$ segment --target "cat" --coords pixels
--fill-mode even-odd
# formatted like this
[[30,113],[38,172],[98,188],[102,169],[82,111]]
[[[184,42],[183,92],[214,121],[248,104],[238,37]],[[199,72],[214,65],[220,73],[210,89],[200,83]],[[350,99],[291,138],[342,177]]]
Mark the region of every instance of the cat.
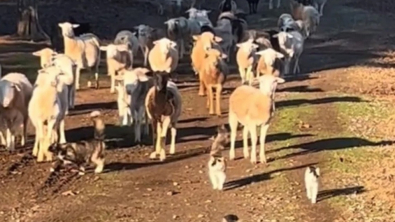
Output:
[[210,181],[214,190],[223,190],[224,184],[226,180],[226,160],[222,155],[222,151],[227,143],[229,143],[229,133],[223,124],[217,128],[217,135],[211,139],[213,142],[211,147],[210,156],[208,164],[208,170]]
[[305,185],[307,196],[308,199],[311,200],[311,203],[316,204],[319,186],[320,169],[318,167],[310,166],[306,168],[304,180],[305,178]]

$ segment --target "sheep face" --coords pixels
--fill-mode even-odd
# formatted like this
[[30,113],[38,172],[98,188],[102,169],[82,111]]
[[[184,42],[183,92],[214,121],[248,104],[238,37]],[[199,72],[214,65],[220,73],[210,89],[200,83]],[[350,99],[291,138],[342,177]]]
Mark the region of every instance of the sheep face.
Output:
[[195,18],[196,18],[198,14],[198,10],[197,9],[192,7],[193,8],[188,9],[185,13],[188,13],[190,19]]
[[40,64],[42,68],[44,68],[50,66],[52,62],[52,58],[57,55],[57,52],[56,52],[49,48],[45,48],[38,51],[32,53],[32,55],[39,57],[40,57]]
[[169,21],[164,22],[165,26],[166,24],[167,26],[168,35],[172,37],[173,39],[179,35],[181,31],[186,29],[188,25],[188,23],[186,19],[182,17],[178,18],[174,18],[167,20]]
[[4,81],[0,81],[0,104],[5,108],[9,107],[15,96],[15,90],[18,91],[20,91],[21,90],[18,85],[15,84],[11,82],[2,80]]
[[258,78],[259,84],[259,90],[263,93],[273,98],[274,96],[277,85],[285,82],[285,80],[281,78],[273,76],[274,75],[263,75]]
[[107,58],[115,58],[119,53],[120,52],[128,52],[129,50],[129,45],[127,44],[110,44],[107,46],[100,46],[100,50],[105,51],[106,51],[107,55],[106,53]]
[[65,23],[60,23],[57,25],[61,28],[62,34],[62,35],[66,37],[73,38],[75,36],[74,33],[73,28],[75,28],[79,27],[79,24],[72,24],[68,22],[63,22]]
[[153,33],[153,28],[150,27],[146,25],[142,24],[134,28],[138,30],[137,32],[138,34],[139,39],[141,37],[147,37],[151,36],[152,31]]
[[253,43],[254,40],[252,39],[250,39],[245,42],[237,44],[236,46],[240,48],[240,50],[244,50],[245,52],[250,53],[254,51],[258,48],[260,47],[258,45]]
[[172,49],[176,49],[177,44],[173,41],[169,40],[171,39],[165,38],[163,38],[153,42],[154,45],[158,45],[159,46],[162,53],[166,54]]
[[155,86],[157,91],[160,91],[167,87],[167,84],[169,76],[168,73],[164,72],[156,72],[158,73],[154,73],[153,80]]

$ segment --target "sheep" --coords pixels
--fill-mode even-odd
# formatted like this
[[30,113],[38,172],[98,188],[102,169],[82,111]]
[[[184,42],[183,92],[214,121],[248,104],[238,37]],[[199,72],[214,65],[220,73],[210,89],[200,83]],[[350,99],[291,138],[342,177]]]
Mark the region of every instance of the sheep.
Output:
[[[269,10],[272,10],[273,8],[273,0],[269,0]],[[281,2],[281,0],[277,0],[277,6],[275,7],[280,8]]]
[[[214,35],[212,32],[205,32],[200,35],[196,35],[192,37],[196,42],[195,41],[195,45],[192,50],[191,57],[192,67],[196,75],[198,75],[201,67],[206,56],[206,52],[213,47],[213,46],[222,41],[222,38]],[[199,74],[199,90],[198,94],[199,96],[203,96],[205,95],[205,91],[204,84],[203,85],[202,79]]]
[[166,36],[160,29],[155,29],[143,24],[141,24],[138,26],[133,27],[137,30],[137,34],[140,48],[144,58],[144,66],[147,66],[149,50],[153,47],[153,42],[157,40]]
[[230,141],[231,139],[230,148],[230,160],[235,160],[235,142],[238,122],[243,125],[243,150],[244,158],[249,158],[248,145],[248,131],[250,134],[252,146],[250,162],[254,164],[257,163],[256,155],[257,133],[257,126],[260,126],[260,163],[266,163],[265,148],[265,141],[268,129],[275,110],[275,105],[274,96],[277,84],[286,82],[284,79],[270,75],[263,75],[258,78],[259,82],[259,90],[251,86],[243,85],[236,88],[229,97],[229,116],[228,120],[231,132]]
[[254,65],[256,62],[256,58],[255,54],[256,50],[258,47],[258,45],[253,43],[253,39],[250,39],[245,42],[235,45],[239,48],[236,55],[236,60],[241,78],[242,80],[242,84],[243,84],[247,81],[248,81],[250,86],[252,84],[253,74],[252,69]]
[[294,21],[294,20],[291,15],[287,13],[282,13],[284,14],[281,14],[278,20],[278,21],[277,25],[280,31],[287,31],[286,28],[288,28],[288,25],[293,23]]
[[110,44],[106,46],[100,46],[100,50],[105,51],[106,51],[106,59],[108,74],[111,78],[111,81],[110,92],[113,93],[115,92],[115,77],[118,73],[118,75],[122,75],[122,72],[126,69],[132,68],[133,62],[133,55],[130,51],[130,45],[128,44]]
[[316,29],[320,22],[320,13],[312,6],[304,6],[301,4],[293,0],[291,0],[290,3],[291,12],[292,16],[295,20],[302,20],[304,24],[304,27],[306,32],[306,36],[308,37],[313,33],[317,30]]
[[[0,106],[2,109],[9,110],[10,114],[5,116],[7,121],[12,120],[9,118],[18,116],[18,112],[22,115],[23,133],[22,131],[21,145],[24,146],[27,138],[27,129],[28,115],[28,111],[27,107],[32,96],[33,87],[25,75],[20,73],[9,73],[0,79]],[[6,148],[13,152],[14,148],[14,143],[11,143],[11,137],[15,137],[14,136],[13,132],[11,132],[10,128],[14,128],[9,125],[7,128],[7,143],[8,147]]]
[[227,56],[216,49],[211,49],[206,52],[206,57],[203,63],[204,64],[199,72],[199,76],[201,76],[202,82],[207,91],[207,108],[209,108],[209,114],[212,115],[214,114],[214,99],[213,90],[215,87],[216,93],[216,112],[217,116],[221,116],[221,108],[220,104],[223,85],[229,72],[227,64],[223,61]]
[[30,119],[36,130],[35,142],[33,149],[33,155],[37,157],[37,162],[48,161],[52,161],[52,153],[48,151],[49,146],[54,142],[57,142],[58,138],[57,130],[59,130],[60,136],[60,143],[66,143],[64,127],[64,118],[67,105],[67,88],[65,84],[61,70],[54,66],[52,66],[39,70],[32,96],[28,106],[28,111]]
[[284,58],[283,54],[278,52],[271,48],[269,48],[256,52],[257,55],[260,55],[257,66],[256,71],[257,78],[261,74],[265,75],[266,74],[270,74],[276,76],[281,76],[281,73],[282,63],[280,59]]
[[226,12],[231,12],[235,13],[237,8],[237,5],[235,1],[233,0],[222,0],[219,5],[219,10],[221,13]]
[[[79,83],[80,77],[80,73],[82,69],[88,69],[95,68],[95,77],[96,89],[100,88],[99,87],[98,74],[98,70],[100,62],[100,41],[98,37],[91,33],[80,35],[82,36],[77,37],[74,35],[73,28],[77,27],[80,25],[64,22],[57,25],[62,29],[62,33],[64,40],[65,50],[64,54],[70,57],[77,65],[75,83],[75,87],[77,90],[80,88]],[[90,82],[87,83],[90,85]]]
[[133,58],[137,56],[137,54],[139,47],[139,42],[137,37],[136,36],[136,32],[133,32],[133,33],[127,30],[123,30],[119,32],[118,32],[114,40],[114,44],[120,45],[121,44],[128,44],[130,48],[131,54],[134,56],[129,58],[131,58],[131,64],[133,64]]
[[132,70],[127,70],[122,77],[123,84],[126,92],[129,97],[129,113],[131,114],[132,118],[131,122],[133,123],[134,127],[135,138],[135,142],[141,142],[141,135],[142,121],[145,120],[145,129],[144,133],[148,136],[149,132],[148,117],[146,116],[144,100],[147,94],[149,89],[153,86],[153,82],[152,78],[148,77],[147,74],[151,71],[147,69],[138,67]]
[[176,125],[181,114],[182,104],[181,96],[175,83],[168,80],[168,73],[164,72],[153,72],[154,86],[150,88],[145,99],[145,107],[148,117],[151,121],[153,136],[155,147],[155,151],[150,154],[151,159],[155,158],[159,154],[161,162],[166,159],[166,154],[164,149],[168,127],[171,127],[171,135],[170,154],[175,154],[175,143],[177,131],[176,129]]
[[257,13],[258,3],[259,5],[259,0],[247,0],[249,7],[249,14],[253,14]]
[[177,68],[179,60],[179,55],[176,47],[177,45],[176,43],[172,41],[167,38],[163,38],[154,42],[154,46],[149,53],[148,59],[152,70],[155,71],[164,71],[168,73],[169,73],[173,71]]
[[299,64],[299,60],[301,53],[302,55],[304,44],[304,38],[302,34],[300,32],[296,31],[292,31],[290,32],[280,32],[276,35],[278,38],[279,43],[281,50],[281,51],[285,56],[285,62],[284,66],[285,66],[284,70],[285,74],[289,74],[290,68],[290,63],[294,61],[294,67],[291,73],[295,74],[296,72],[300,72]]
[[64,54],[60,54],[56,52],[49,48],[45,48],[38,51],[33,52],[32,55],[40,57],[41,68],[46,68],[51,66],[55,66],[62,71],[65,75],[63,79],[68,88],[68,105],[66,109],[66,113],[67,115],[70,109],[74,109],[75,99],[75,89],[74,80],[76,69],[76,65],[71,58]]
[[[181,17],[177,17],[179,18],[173,18],[168,20],[163,23],[167,25],[167,30],[169,39],[176,42],[178,47],[180,59],[182,59],[185,53],[185,41],[187,41],[189,36],[190,36],[189,22],[187,18]],[[199,28],[199,24],[195,23],[197,26],[197,28]],[[192,21],[191,19],[191,25],[193,20]]]

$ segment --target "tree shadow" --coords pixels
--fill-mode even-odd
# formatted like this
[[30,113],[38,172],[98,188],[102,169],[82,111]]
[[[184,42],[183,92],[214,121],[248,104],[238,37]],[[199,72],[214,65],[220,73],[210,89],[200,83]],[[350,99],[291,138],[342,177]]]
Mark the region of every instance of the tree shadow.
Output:
[[302,85],[304,86],[297,86],[282,88],[278,89],[277,92],[325,92],[322,89],[318,88],[310,88],[310,86],[306,85]]
[[280,159],[284,159],[306,154],[320,152],[320,151],[329,150],[327,151],[336,150],[350,148],[354,147],[373,146],[373,147],[377,146],[392,145],[395,141],[387,141],[373,142],[365,139],[353,137],[347,138],[337,138],[323,139],[311,142],[294,145],[289,147],[285,147],[270,151],[274,152],[282,150],[292,149],[296,149],[300,148],[303,151],[288,154],[284,156],[275,158],[276,160]]
[[206,140],[212,136],[215,135],[216,131],[217,125],[213,125],[215,126],[203,127],[195,126],[191,127],[181,128],[177,133],[178,137],[177,141],[178,143],[182,142],[186,142],[199,141]]
[[167,156],[166,160],[162,162],[158,160],[150,160],[150,162],[131,163],[129,162],[113,162],[106,165],[104,171],[102,172],[107,173],[117,171],[125,171],[134,170],[140,168],[153,166],[165,164],[179,161],[195,157],[208,153],[209,149],[206,147],[202,147],[190,150],[186,150],[176,153],[172,155],[167,155]]
[[290,100],[280,101],[276,102],[276,107],[288,107],[297,106],[305,104],[309,104],[314,105],[330,103],[341,102],[364,102],[366,101],[358,97],[345,96],[343,97],[330,97],[315,99],[300,99]]
[[339,196],[343,196],[355,194],[358,194],[366,192],[364,186],[356,186],[354,187],[350,187],[339,189],[332,189],[320,191],[319,192],[317,196],[317,202],[320,201],[321,201],[335,197]]
[[184,119],[177,122],[180,124],[193,122],[200,121],[205,121],[209,118],[207,117],[196,117],[194,118]]
[[76,105],[74,109],[70,110],[70,113],[67,115],[70,116],[85,114],[89,113],[95,110],[112,109],[117,109],[117,103],[114,101],[110,102],[96,103],[88,103],[77,105]]
[[318,164],[316,161],[315,163],[300,165],[298,166],[285,168],[277,169],[264,173],[259,174],[251,176],[236,180],[230,181],[226,183],[225,184],[224,190],[226,191],[235,189],[249,185],[253,183],[256,183],[271,179],[272,179],[272,174],[278,173],[286,171],[290,171],[299,169],[307,167],[313,165]]

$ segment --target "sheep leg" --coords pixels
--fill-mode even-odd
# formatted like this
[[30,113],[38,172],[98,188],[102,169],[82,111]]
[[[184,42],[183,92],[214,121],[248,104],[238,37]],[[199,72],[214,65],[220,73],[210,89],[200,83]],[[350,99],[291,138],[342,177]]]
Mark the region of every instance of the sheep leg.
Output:
[[[207,109],[211,108],[210,107],[210,97],[209,96],[205,97],[207,98],[206,101],[207,101],[206,104]],[[210,92],[208,91],[213,89],[206,87],[207,93],[208,96]]]
[[250,87],[252,84],[253,79],[252,66],[249,66],[247,69],[247,71],[246,76],[249,82]]
[[323,16],[323,9],[326,2],[324,2],[324,3],[320,5],[320,10],[319,8],[320,16]]
[[111,80],[110,93],[115,93],[115,77],[112,73],[110,76],[111,79],[110,82]]
[[81,68],[79,67],[77,67],[76,72],[75,80],[74,82],[76,91],[77,90],[81,89],[80,88],[79,82],[80,78],[80,76]]
[[157,154],[161,153],[160,152],[159,148],[159,144],[161,132],[161,126],[159,122],[155,119],[152,120],[153,138],[153,145],[155,146],[154,150],[156,150],[150,154],[150,158],[153,159],[155,159]]
[[185,51],[185,50],[184,46],[185,48],[184,41],[183,39],[180,39],[179,44],[180,42],[180,59],[184,59],[183,58]]
[[269,10],[272,10],[273,8],[273,0],[269,0]]
[[25,116],[27,117],[24,117],[22,129],[21,144],[21,146],[25,146],[27,138],[27,129],[28,119],[28,115]]
[[[38,134],[39,143],[37,157],[37,162],[43,162],[44,160],[44,130],[44,126],[42,122],[41,122],[37,124],[36,137],[36,139]],[[33,156],[34,154],[35,153],[33,149]]]
[[144,109],[145,108],[142,108],[143,112],[144,119],[145,125],[145,135],[149,135],[149,120],[147,114]]
[[16,147],[12,147],[12,136],[11,131],[7,126],[6,133],[6,146],[7,150],[10,150],[8,151],[13,152],[15,148]]
[[299,63],[299,56],[296,56],[295,61],[293,73],[295,74],[300,72]]
[[248,127],[244,126],[243,127],[243,155],[245,159],[249,158],[249,154],[248,141]]
[[242,84],[244,84],[246,80],[246,73],[244,68],[239,67],[239,71],[241,79]]
[[230,145],[229,158],[230,160],[234,160],[235,158],[235,143],[237,131],[237,127],[238,123],[237,118],[233,112],[229,111],[228,117],[228,121],[231,133],[230,134]]
[[160,161],[164,161],[166,158],[165,145],[166,147],[165,141],[166,143],[166,136],[168,128],[170,124],[170,117],[168,117],[164,119],[162,123],[162,126],[160,134],[160,145],[159,143],[160,149]]
[[61,120],[59,124],[60,138],[59,142],[62,143],[60,144],[66,143],[65,132],[65,121],[63,120]]
[[3,132],[0,132],[0,144],[2,145],[6,145],[6,138],[5,140]]
[[171,139],[170,150],[170,154],[174,154],[175,152],[175,146],[177,131],[176,127],[176,123],[172,123],[171,126]]
[[251,136],[251,158],[250,160],[252,164],[256,164],[257,163],[257,159],[256,155],[257,155],[256,149],[257,141],[257,129],[256,125],[251,124],[248,128]]
[[216,87],[216,113],[219,118],[221,115],[221,104],[220,106],[221,99],[222,89],[222,85],[220,84],[219,83]]
[[148,46],[145,46],[144,53],[144,66],[147,66],[148,55],[149,51]]
[[277,8],[280,8],[281,2],[281,0],[277,0]]
[[213,95],[214,97],[212,88],[213,87],[209,86],[207,87],[208,91],[207,91],[210,102],[209,110],[209,114],[212,115],[214,114],[214,106],[213,101],[214,103],[213,99],[214,101]]
[[32,153],[33,156],[37,157],[39,150],[39,142],[40,138],[39,131],[36,127],[35,132],[35,139],[33,148]]
[[52,140],[53,136],[53,133],[52,133],[55,126],[55,121],[51,120],[52,121],[48,121],[47,126],[47,130],[46,135],[42,138],[44,138],[44,143],[42,149],[43,147],[44,156],[46,157],[47,161],[52,161],[53,157],[52,158],[52,153],[48,151],[48,149]]
[[260,162],[262,163],[266,163],[265,147],[265,143],[268,127],[269,129],[269,124],[265,124],[267,125],[261,126],[260,133]]
[[206,88],[204,84],[203,80],[201,76],[203,74],[198,74],[199,76],[199,91],[198,95],[201,96],[205,96],[206,94],[205,92]]
[[134,123],[135,142],[137,143],[141,141],[141,117],[143,117],[139,114],[141,113],[139,109],[138,111],[133,111],[133,115],[135,120]]

